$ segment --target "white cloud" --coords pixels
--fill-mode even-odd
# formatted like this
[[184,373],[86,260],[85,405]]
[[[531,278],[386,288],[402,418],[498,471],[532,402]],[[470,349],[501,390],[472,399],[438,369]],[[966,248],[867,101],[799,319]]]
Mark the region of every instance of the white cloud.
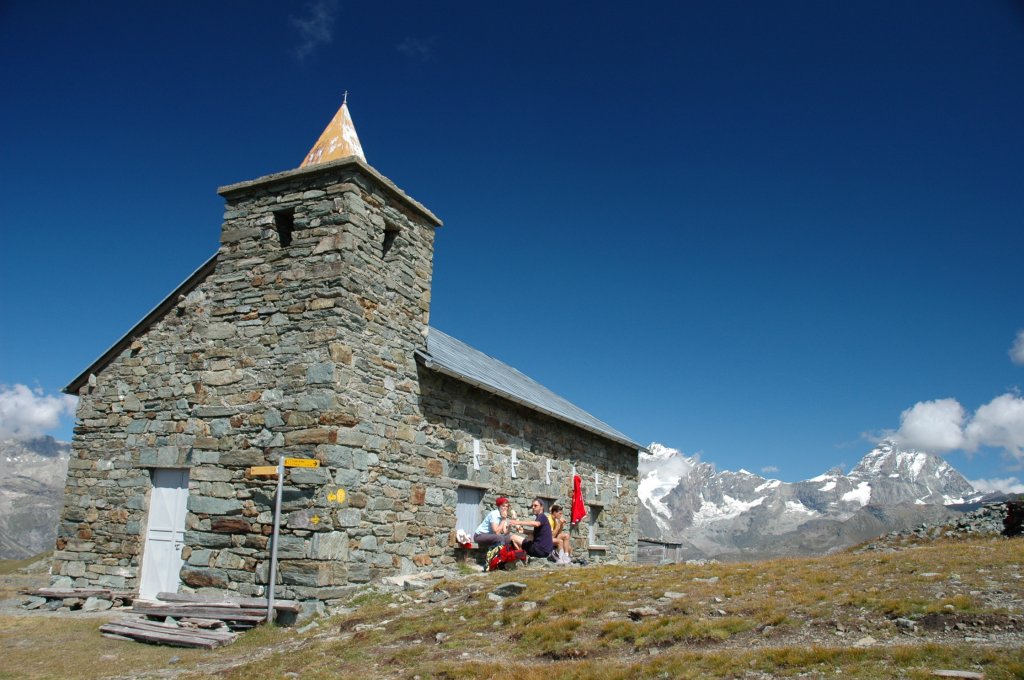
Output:
[[971,485],[977,490],[984,493],[999,491],[1006,493],[1024,493],[1024,484],[1016,476],[1002,479],[996,478],[987,479],[969,480]]
[[1024,459],[1024,398],[1007,392],[982,405],[969,419],[958,401],[951,398],[932,401],[919,402],[902,413],[900,429],[891,435],[902,445],[934,453],[943,453],[958,449],[972,452],[981,447],[1001,448],[1017,459]]
[[773,474],[778,472],[779,468],[773,465],[769,465],[761,468],[761,472],[767,474]]
[[316,0],[306,5],[306,15],[299,17],[290,17],[291,24],[296,27],[300,35],[300,43],[295,51],[296,55],[300,60],[304,59],[317,48],[322,45],[330,43],[333,39],[333,29],[337,4],[336,0]]
[[1013,364],[1024,365],[1024,328],[1018,332],[1013,345],[1009,351],[1009,355]]
[[974,450],[981,446],[989,446],[1002,448],[1011,453],[1018,459],[1024,456],[1024,398],[1007,393],[980,407],[964,431],[968,443],[967,450]]
[[40,388],[33,390],[23,384],[16,384],[12,387],[0,385],[0,439],[12,438],[22,440],[37,438],[58,427],[63,416],[73,416],[77,403],[77,398],[69,395],[45,396]]
[[962,448],[965,444],[963,429],[965,415],[963,407],[954,399],[948,398],[934,401],[919,402],[902,413],[900,417],[901,425],[894,437],[901,445],[911,448],[922,449],[929,452],[940,453]]

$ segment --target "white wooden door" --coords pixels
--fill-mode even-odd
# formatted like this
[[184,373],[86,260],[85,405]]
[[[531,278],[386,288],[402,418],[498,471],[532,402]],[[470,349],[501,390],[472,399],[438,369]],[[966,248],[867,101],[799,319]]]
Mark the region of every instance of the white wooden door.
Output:
[[153,487],[151,491],[146,539],[142,560],[142,574],[140,586],[140,598],[154,599],[159,592],[177,592],[179,584],[179,573],[182,565],[181,552],[183,545],[188,487],[188,469],[153,469],[152,474]]

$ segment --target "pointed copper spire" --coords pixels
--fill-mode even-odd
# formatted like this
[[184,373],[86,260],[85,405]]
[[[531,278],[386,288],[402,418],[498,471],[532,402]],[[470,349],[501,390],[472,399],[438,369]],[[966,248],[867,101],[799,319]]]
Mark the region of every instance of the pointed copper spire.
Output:
[[306,156],[299,167],[304,167],[351,156],[355,156],[365,162],[366,160],[347,105],[347,90],[344,95],[343,103],[323,132]]

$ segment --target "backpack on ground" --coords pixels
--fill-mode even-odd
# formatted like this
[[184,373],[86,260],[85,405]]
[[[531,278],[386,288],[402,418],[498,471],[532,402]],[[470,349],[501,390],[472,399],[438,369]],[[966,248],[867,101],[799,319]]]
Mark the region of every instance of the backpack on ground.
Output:
[[515,568],[517,562],[521,561],[525,562],[528,557],[525,551],[516,549],[511,545],[504,545],[500,546],[496,546],[487,552],[487,571],[493,571],[499,569]]

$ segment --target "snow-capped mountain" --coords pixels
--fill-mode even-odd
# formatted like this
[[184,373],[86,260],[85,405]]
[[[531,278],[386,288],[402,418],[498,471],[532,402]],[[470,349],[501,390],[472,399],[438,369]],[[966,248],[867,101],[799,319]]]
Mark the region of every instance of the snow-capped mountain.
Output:
[[63,499],[65,477],[71,448],[69,443],[56,441],[51,436],[21,442],[13,439],[0,441],[0,461],[3,465],[4,473],[0,478],[0,559],[18,559],[32,556],[46,550],[52,549]]
[[649,454],[641,454],[639,494],[641,499],[640,534],[644,537],[681,543],[684,555],[695,557],[747,557],[815,553],[865,540],[886,531],[953,516],[957,512],[944,506],[975,501],[980,495],[965,478],[941,458],[923,452],[902,450],[893,441],[883,441],[847,474],[837,468],[809,480],[793,483],[765,478],[744,470],[717,472],[713,466],[656,443],[651,445]]
[[979,494],[965,478],[942,458],[922,452],[901,450],[893,441],[885,440],[865,456],[851,471],[849,477],[858,480],[858,488],[869,489],[868,503],[887,505],[913,500],[916,504],[938,504],[949,505],[965,503]]

